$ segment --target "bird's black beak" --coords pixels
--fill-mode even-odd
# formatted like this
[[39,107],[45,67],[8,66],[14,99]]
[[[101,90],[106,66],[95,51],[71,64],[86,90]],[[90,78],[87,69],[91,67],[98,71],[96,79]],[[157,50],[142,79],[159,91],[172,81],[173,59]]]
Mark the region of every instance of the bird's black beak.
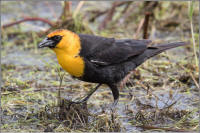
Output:
[[54,45],[54,41],[50,39],[46,38],[43,40],[43,41],[38,44],[38,48],[49,47],[53,47]]

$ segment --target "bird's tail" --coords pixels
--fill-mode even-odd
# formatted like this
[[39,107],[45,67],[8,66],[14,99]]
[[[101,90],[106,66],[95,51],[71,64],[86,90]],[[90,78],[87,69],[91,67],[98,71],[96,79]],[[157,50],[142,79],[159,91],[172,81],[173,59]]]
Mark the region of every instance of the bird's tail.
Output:
[[146,60],[152,57],[165,51],[169,49],[175,48],[176,47],[183,46],[188,44],[190,43],[184,42],[174,42],[172,43],[162,44],[154,46],[152,46],[148,47],[146,51],[142,54],[135,60],[137,65],[138,66],[144,62]]
[[148,47],[147,51],[146,52],[146,56],[149,58],[154,56],[160,53],[162,53],[162,52],[167,50],[170,49],[181,46],[187,45],[189,43],[183,42],[174,42],[172,43],[162,44],[154,46]]

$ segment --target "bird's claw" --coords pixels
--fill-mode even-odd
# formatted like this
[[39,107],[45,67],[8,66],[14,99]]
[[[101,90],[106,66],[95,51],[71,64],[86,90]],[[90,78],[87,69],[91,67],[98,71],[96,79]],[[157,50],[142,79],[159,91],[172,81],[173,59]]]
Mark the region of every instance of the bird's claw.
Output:
[[83,99],[84,100],[76,101],[71,101],[68,106],[68,109],[70,109],[71,105],[76,104],[82,104],[87,102],[87,100]]
[[88,102],[86,101],[88,100],[83,99],[79,101],[73,101],[70,103],[75,104],[80,104]]
[[119,100],[120,99],[115,99],[111,107],[112,112],[114,112],[116,108],[117,104]]

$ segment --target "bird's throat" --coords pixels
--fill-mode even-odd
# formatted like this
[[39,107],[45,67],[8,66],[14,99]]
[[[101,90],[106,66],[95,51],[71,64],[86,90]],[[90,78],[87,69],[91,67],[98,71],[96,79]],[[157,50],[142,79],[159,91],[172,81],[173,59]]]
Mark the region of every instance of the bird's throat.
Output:
[[76,77],[80,77],[83,76],[84,72],[84,66],[85,68],[84,62],[82,57],[81,57],[77,54],[67,54],[66,52],[57,50],[54,50],[54,51],[56,54],[58,61],[62,68],[70,74]]
[[74,56],[74,57],[66,55],[57,55],[57,58],[59,63],[65,71],[66,71],[70,74],[76,77],[81,77],[83,75],[84,71],[84,63],[83,59],[79,56]]

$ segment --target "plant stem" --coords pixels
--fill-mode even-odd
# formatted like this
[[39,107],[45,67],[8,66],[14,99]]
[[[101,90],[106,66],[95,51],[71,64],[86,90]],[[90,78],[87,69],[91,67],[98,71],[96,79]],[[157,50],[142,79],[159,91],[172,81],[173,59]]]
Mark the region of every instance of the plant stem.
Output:
[[192,19],[190,20],[191,30],[191,31],[193,43],[193,47],[195,58],[196,65],[198,65],[198,60],[196,52],[196,46],[195,48],[196,44],[195,41],[193,28]]
[[190,0],[189,2],[189,14],[190,22],[191,30],[193,45],[193,49],[195,57],[196,66],[198,66],[198,60],[196,50],[196,46],[195,48],[196,45],[194,36],[193,23],[192,19],[193,9],[193,4]]

